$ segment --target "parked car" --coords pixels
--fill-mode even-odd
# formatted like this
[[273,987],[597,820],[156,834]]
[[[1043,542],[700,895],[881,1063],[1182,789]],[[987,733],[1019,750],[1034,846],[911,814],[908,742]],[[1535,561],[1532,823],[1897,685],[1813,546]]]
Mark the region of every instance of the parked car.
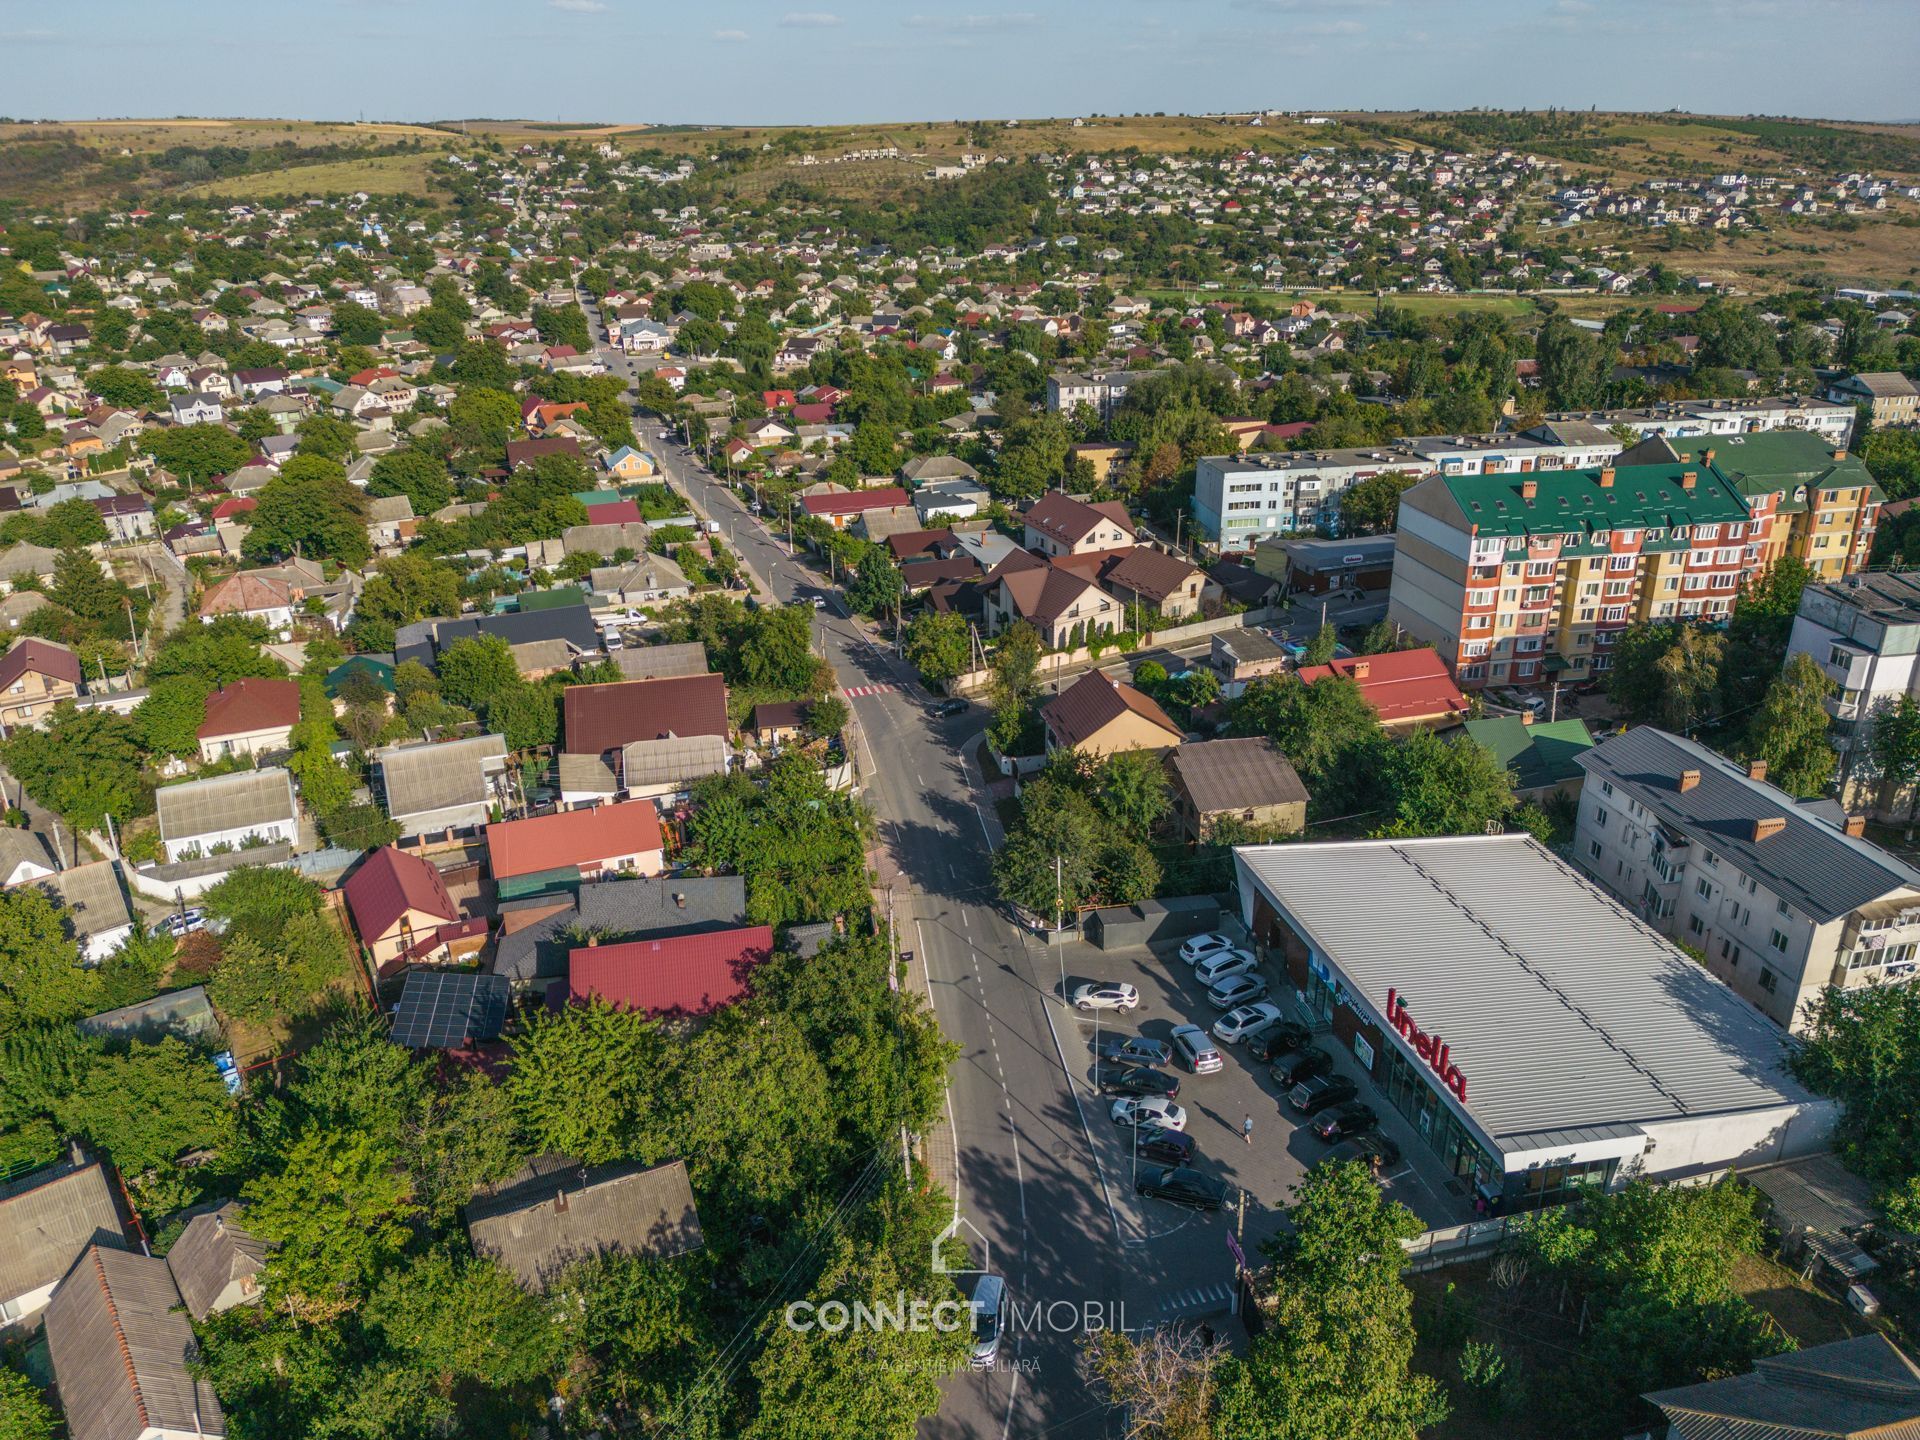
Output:
[[1140,1036],[1128,1036],[1103,1046],[1101,1059],[1117,1063],[1162,1066],[1171,1060],[1171,1049],[1167,1042]]
[[1174,1167],[1144,1174],[1136,1181],[1136,1191],[1141,1195],[1200,1210],[1219,1210],[1224,1207],[1231,1188],[1223,1179],[1184,1167]]
[[970,1359],[973,1368],[984,1368],[991,1365],[996,1357],[1003,1328],[1003,1312],[1006,1296],[1006,1284],[1002,1277],[989,1273],[980,1276],[969,1299],[973,1334],[973,1344]]
[[1223,1067],[1222,1057],[1201,1028],[1194,1025],[1181,1025],[1174,1030],[1171,1037],[1173,1050],[1181,1065],[1194,1074],[1209,1074],[1217,1072]]
[[1119,982],[1090,982],[1076,987],[1072,994],[1072,1002],[1079,1010],[1110,1009],[1132,1010],[1138,1003],[1138,991],[1133,985]]
[[206,926],[206,911],[196,906],[187,909],[169,914],[156,923],[153,928],[154,935],[163,934],[178,938]]
[[1208,932],[1190,938],[1181,945],[1179,954],[1182,960],[1190,964],[1195,964],[1215,954],[1239,948],[1231,938],[1219,932]]
[[934,707],[934,715],[941,717],[949,717],[964,714],[969,708],[969,703],[956,697],[942,702]]
[[1125,1097],[1115,1101],[1110,1111],[1110,1117],[1115,1124],[1136,1126],[1155,1125],[1170,1131],[1184,1131],[1187,1118],[1184,1108],[1164,1097]]
[[1254,971],[1258,963],[1249,952],[1235,949],[1216,953],[1195,964],[1195,977],[1202,985],[1212,988],[1230,978]]
[[1377,1129],[1378,1117],[1372,1107],[1363,1102],[1352,1101],[1322,1113],[1310,1126],[1313,1134],[1321,1140],[1330,1142]]
[[1099,1073],[1099,1087],[1102,1093],[1133,1096],[1157,1096],[1170,1099],[1176,1097],[1180,1087],[1177,1078],[1147,1066],[1135,1066],[1117,1069],[1102,1069]]
[[1262,999],[1267,995],[1269,987],[1265,979],[1253,974],[1241,974],[1225,980],[1208,992],[1207,999],[1216,1010],[1226,1011]]
[[1377,1178],[1384,1171],[1399,1163],[1401,1151],[1395,1142],[1377,1130],[1368,1130],[1338,1140],[1329,1149],[1327,1158],[1344,1161],[1356,1161],[1366,1165]]
[[1305,1047],[1310,1043],[1311,1033],[1306,1026],[1291,1021],[1281,1020],[1251,1032],[1244,1042],[1250,1060],[1261,1062],[1271,1061],[1287,1052]]
[[1283,1053],[1270,1067],[1269,1076],[1284,1089],[1290,1089],[1307,1078],[1327,1072],[1332,1067],[1332,1056],[1317,1046],[1304,1045],[1296,1049]]
[[1179,1165],[1187,1163],[1197,1149],[1194,1137],[1185,1133],[1166,1129],[1159,1125],[1140,1125],[1135,1131],[1135,1149],[1142,1158],[1164,1164]]
[[1330,1074],[1319,1074],[1302,1081],[1289,1092],[1288,1103],[1301,1114],[1311,1116],[1329,1108],[1354,1099],[1358,1093],[1356,1084],[1348,1077]]
[[1262,1001],[1233,1010],[1215,1022],[1211,1032],[1216,1039],[1224,1043],[1236,1043],[1247,1035],[1279,1020],[1282,1012],[1270,1001]]

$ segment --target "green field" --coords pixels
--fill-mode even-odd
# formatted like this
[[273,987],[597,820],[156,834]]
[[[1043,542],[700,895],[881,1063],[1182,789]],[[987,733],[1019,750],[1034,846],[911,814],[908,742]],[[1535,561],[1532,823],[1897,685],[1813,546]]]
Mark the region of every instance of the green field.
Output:
[[381,156],[286,168],[233,177],[195,187],[189,194],[245,200],[287,196],[345,194],[362,191],[372,194],[426,194],[430,187],[430,166],[443,154],[424,150],[413,154]]

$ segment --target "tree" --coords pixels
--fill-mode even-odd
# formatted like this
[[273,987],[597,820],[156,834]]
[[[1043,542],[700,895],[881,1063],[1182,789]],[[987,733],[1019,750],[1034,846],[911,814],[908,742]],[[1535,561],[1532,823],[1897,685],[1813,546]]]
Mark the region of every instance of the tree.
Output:
[[1469,740],[1448,742],[1425,730],[1418,730],[1381,751],[1377,782],[1386,799],[1390,820],[1374,832],[1376,836],[1400,838],[1447,835],[1477,835],[1502,824],[1513,803],[1512,779],[1489,750]]
[[441,693],[448,701],[478,711],[484,708],[493,697],[512,689],[522,682],[518,666],[506,641],[498,636],[482,635],[458,640],[440,655],[438,666]]
[[1221,1372],[1231,1365],[1231,1353],[1225,1340],[1204,1338],[1199,1327],[1178,1325],[1153,1329],[1137,1338],[1124,1331],[1102,1330],[1081,1337],[1079,1366],[1083,1375],[1126,1420],[1125,1440],[1214,1440]]
[[506,442],[518,431],[520,423],[519,405],[510,393],[480,387],[457,395],[449,407],[449,426],[458,445],[496,459],[504,457]]
[[855,613],[867,616],[882,616],[892,613],[904,598],[905,588],[899,567],[885,548],[875,545],[859,561],[853,581],[846,589],[848,604]]
[[39,542],[55,549],[76,549],[107,542],[110,534],[103,519],[90,500],[77,497],[55,504],[46,511]]
[[1342,494],[1340,502],[1341,529],[1343,534],[1374,534],[1392,531],[1396,525],[1400,498],[1419,478],[1415,475],[1401,471],[1387,471],[1359,480]]
[[84,1137],[107,1153],[149,1213],[164,1214],[190,1201],[201,1187],[198,1176],[178,1163],[190,1152],[221,1149],[232,1137],[233,1105],[222,1078],[208,1057],[171,1035],[155,1043],[138,1043],[123,1052],[98,1055],[74,1090],[56,1100],[56,1116],[65,1130]]
[[1607,679],[1608,693],[1632,721],[1657,724],[1676,733],[1687,733],[1716,714],[1726,642],[1723,632],[1688,623],[1658,622],[1633,624],[1621,635]]
[[307,1322],[322,1323],[358,1306],[380,1269],[402,1251],[410,1234],[407,1222],[413,1213],[411,1185],[394,1151],[364,1131],[315,1125],[303,1131],[288,1150],[280,1170],[250,1179],[243,1188],[244,1222],[251,1233],[280,1246],[268,1262],[266,1274],[268,1298]]
[[1038,690],[1038,668],[1042,647],[1039,633],[1028,621],[1016,621],[1002,633],[990,659],[992,692],[996,706],[1004,701],[1025,702]]
[[943,684],[970,669],[972,657],[972,640],[970,628],[964,617],[957,612],[928,610],[915,617],[907,626],[903,644],[905,655],[928,683]]
[[1847,988],[1831,987],[1819,992],[1809,1004],[1802,1044],[1791,1061],[1795,1075],[1816,1092],[1839,1099],[1842,1107],[1836,1145],[1850,1167],[1886,1193],[1910,1191],[1920,1173],[1920,1154],[1911,1142],[1920,1110],[1920,986],[1883,984]]
[[349,301],[335,300],[330,308],[339,343],[350,346],[373,346],[378,344],[385,329],[385,321],[378,312]]
[[152,683],[147,696],[132,713],[143,743],[155,755],[188,757],[199,754],[198,732],[205,719],[206,700],[213,688],[199,675],[187,674],[167,677]]
[[[63,1024],[87,1013],[92,997],[93,975],[80,968],[77,946],[67,933],[65,910],[33,886],[0,891],[0,1037],[33,1027]],[[18,1083],[9,1066],[8,1086]]]
[[61,1429],[59,1417],[30,1378],[14,1369],[0,1366],[0,1440],[51,1440]]
[[458,615],[461,603],[459,575],[449,566],[412,550],[382,559],[362,590],[348,634],[362,650],[379,651],[391,650],[395,628],[432,617]]
[[730,871],[746,878],[749,914],[757,923],[778,924],[820,920],[852,912],[868,901],[866,849],[872,826],[872,816],[856,797],[828,790],[823,773],[803,755],[791,752],[779,756],[762,771],[767,783],[758,787],[739,774],[709,777],[693,787],[694,809],[687,860],[711,871]]
[[1808,796],[1822,794],[1831,783],[1838,757],[1829,737],[1830,718],[1824,702],[1837,688],[1810,654],[1793,654],[1752,715],[1747,730],[1747,752],[1767,764],[1769,780],[1792,796]]
[[838,737],[845,729],[851,718],[850,708],[843,698],[830,694],[817,699],[808,706],[805,721],[807,733],[816,739],[828,740]]
[[512,1041],[514,1061],[505,1085],[513,1115],[529,1138],[591,1166],[634,1155],[646,1115],[654,1106],[654,1077],[664,1074],[667,1043],[656,1023],[641,1015],[596,1003],[531,1015]]
[[61,551],[56,559],[51,598],[73,614],[98,625],[122,615],[126,593],[102,572],[99,561],[85,549],[71,548]]
[[1230,735],[1266,735],[1285,754],[1319,801],[1323,790],[1335,777],[1345,759],[1356,750],[1369,749],[1380,740],[1379,716],[1353,681],[1345,676],[1331,675],[1308,685],[1291,676],[1258,679],[1250,684],[1228,720]]
[[294,1016],[321,990],[347,974],[348,961],[341,934],[331,921],[320,915],[303,915],[293,918],[268,942],[249,931],[232,934],[226,942],[222,961],[207,984],[210,998],[230,1018],[263,1024]]
[[1910,695],[1902,694],[1894,703],[1882,705],[1875,710],[1868,739],[1869,754],[1880,779],[1880,800],[1883,808],[1890,808],[1895,798],[1904,791],[1908,794],[1907,830],[1911,840],[1916,807],[1920,805],[1920,723],[1920,705]]
[[1326,665],[1334,659],[1338,648],[1338,638],[1336,629],[1331,622],[1323,622],[1304,648],[1297,663],[1302,667]]
[[297,428],[298,441],[297,454],[316,456],[343,464],[355,456],[358,431],[352,424],[325,413],[317,413],[302,419]]
[[992,860],[996,887],[1002,899],[1050,922],[1057,916],[1064,920],[1094,897],[1097,874],[1096,863],[1106,839],[1106,829],[1098,812],[1079,789],[1050,773],[1026,785],[1022,795],[1020,819]]
[[1546,322],[1535,341],[1541,383],[1548,408],[1558,410],[1595,408],[1603,403],[1613,360],[1603,343],[1575,326],[1566,316],[1555,315]]
[[319,914],[323,900],[319,886],[290,869],[256,865],[238,867],[205,893],[202,904],[210,916],[229,922],[230,933],[250,935],[270,945],[291,922],[300,917]]
[[140,439],[141,448],[166,469],[191,484],[204,484],[216,476],[226,474],[246,464],[252,449],[239,435],[219,424],[205,423],[147,431]]
[[404,495],[408,497],[415,515],[424,519],[449,503],[452,497],[452,489],[445,463],[430,451],[413,447],[382,455],[374,464],[368,478],[367,494],[376,498]]
[[1093,783],[1095,805],[1135,841],[1145,841],[1169,810],[1170,788],[1165,769],[1158,755],[1148,751],[1121,751],[1110,756],[1100,764]]
[[141,771],[146,756],[139,729],[132,717],[98,710],[59,714],[45,731],[19,731],[0,748],[7,766],[35,800],[61,815],[75,831],[100,830],[108,813],[122,823],[151,809],[151,798],[142,790]]
[[1400,1242],[1421,1233],[1421,1223],[1409,1210],[1384,1196],[1363,1165],[1353,1162],[1321,1162],[1309,1171],[1286,1208],[1293,1226],[1270,1243],[1271,1278],[1263,1281],[1272,1309],[1247,1358],[1227,1380],[1220,1402],[1221,1433],[1254,1440],[1411,1440],[1446,1417],[1448,1407],[1437,1381],[1410,1371],[1415,1339]]
[[486,723],[491,730],[501,734],[510,750],[521,751],[557,744],[560,734],[560,692],[552,686],[516,679],[513,683],[492,693],[482,706]]
[[372,551],[365,520],[366,502],[360,490],[349,482],[339,463],[312,455],[296,455],[283,465],[280,474],[261,488],[244,544],[244,554],[253,561],[280,555],[304,555],[333,560],[350,567],[362,566]]
[[109,405],[134,409],[156,409],[164,403],[163,394],[152,378],[142,371],[121,365],[110,365],[97,368],[88,373],[85,382],[89,390]]

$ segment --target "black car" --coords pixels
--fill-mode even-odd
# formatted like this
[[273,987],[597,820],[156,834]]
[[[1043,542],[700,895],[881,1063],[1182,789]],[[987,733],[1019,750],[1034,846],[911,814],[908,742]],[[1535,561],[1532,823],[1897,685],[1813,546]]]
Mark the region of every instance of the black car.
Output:
[[1174,1167],[1142,1175],[1136,1183],[1136,1190],[1139,1194],[1200,1210],[1219,1210],[1224,1207],[1231,1187],[1223,1179],[1184,1167]]
[[1378,1117],[1372,1107],[1363,1102],[1351,1101],[1321,1114],[1309,1127],[1319,1139],[1330,1142],[1376,1129]]
[[1132,1096],[1156,1096],[1172,1099],[1177,1097],[1180,1086],[1177,1078],[1147,1066],[1132,1066],[1118,1069],[1102,1068],[1099,1075],[1099,1087],[1102,1093]]
[[934,707],[934,715],[941,717],[948,717],[963,714],[970,708],[968,702],[955,698],[942,702]]
[[1385,1170],[1399,1163],[1401,1151],[1395,1142],[1376,1129],[1349,1136],[1334,1143],[1328,1151],[1328,1158],[1341,1161],[1356,1161],[1366,1165],[1377,1178]]
[[1305,1115],[1314,1115],[1335,1105],[1339,1105],[1354,1099],[1357,1094],[1357,1085],[1349,1078],[1337,1075],[1317,1074],[1298,1083],[1289,1093],[1288,1102],[1296,1110]]
[[1290,1051],[1301,1049],[1309,1045],[1311,1032],[1304,1026],[1292,1021],[1277,1020],[1246,1036],[1244,1043],[1250,1059],[1259,1062],[1271,1061]]
[[1280,1055],[1271,1067],[1270,1076],[1282,1088],[1291,1088],[1309,1077],[1322,1074],[1332,1067],[1332,1057],[1325,1051],[1315,1046],[1303,1046]]
[[1154,1125],[1144,1125],[1135,1130],[1137,1153],[1144,1159],[1167,1165],[1183,1165],[1190,1161],[1197,1147],[1193,1137],[1183,1132],[1173,1131]]

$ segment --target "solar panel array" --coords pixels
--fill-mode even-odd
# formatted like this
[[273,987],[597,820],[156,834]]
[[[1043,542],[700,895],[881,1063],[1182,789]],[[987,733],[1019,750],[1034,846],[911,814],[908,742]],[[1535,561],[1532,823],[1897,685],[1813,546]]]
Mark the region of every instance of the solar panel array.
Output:
[[503,1027],[510,1000],[510,980],[499,975],[417,969],[407,973],[390,1038],[410,1048],[462,1049],[473,1043],[497,1039]]

